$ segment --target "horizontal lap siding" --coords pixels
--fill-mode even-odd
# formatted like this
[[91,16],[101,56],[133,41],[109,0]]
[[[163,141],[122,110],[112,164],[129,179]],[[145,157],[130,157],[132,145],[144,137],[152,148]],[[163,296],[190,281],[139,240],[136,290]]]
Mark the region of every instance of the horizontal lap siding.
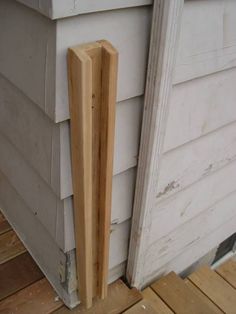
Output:
[[[41,178],[27,163],[21,155],[7,139],[0,132],[0,144],[2,148],[0,156],[0,168],[10,183],[28,206],[34,216],[34,219],[40,221],[58,244],[64,251],[68,251],[74,248],[73,217],[72,198],[61,200],[57,197],[52,190]],[[135,169],[131,169],[113,177],[113,196],[117,199],[121,198],[123,200],[119,204],[113,203],[112,208],[112,219],[114,223],[120,223],[130,218],[131,216],[133,193],[135,181]],[[0,199],[4,194],[3,189],[0,193]]]
[[0,33],[0,40],[5,43],[0,52],[0,73],[15,85],[48,115],[54,122],[60,122],[69,118],[67,79],[67,67],[66,56],[68,47],[102,39],[109,40],[119,50],[118,88],[117,101],[122,101],[128,98],[132,98],[143,94],[144,89],[151,17],[151,8],[146,6],[94,13],[64,19],[56,21],[52,21],[36,12],[12,0],[1,0],[0,5],[0,18],[1,22]]
[[164,148],[165,152],[186,143],[221,127],[236,120],[236,105],[235,107],[236,93],[235,85],[236,77],[236,67],[228,70],[212,74],[204,77],[191,80],[187,82],[175,85],[170,100],[170,107],[167,125]]
[[[21,197],[17,191],[7,179],[5,175],[0,170],[0,191],[2,191],[0,198],[0,207],[4,214],[11,223],[28,249],[56,288],[60,287],[60,262],[65,260],[65,256],[60,247],[55,241],[54,237],[50,234],[47,228],[42,224],[40,220],[36,219],[34,214]],[[118,278],[124,269],[124,262],[126,261],[128,252],[128,241],[130,226],[130,220],[127,220],[122,223],[111,226],[110,254],[109,259],[110,281]],[[74,249],[74,246],[70,244],[70,250]],[[73,226],[67,226],[71,228],[73,233]],[[62,228],[57,232],[63,232]],[[67,210],[69,210],[69,205],[67,204]]]
[[193,264],[202,257],[218,246],[222,241],[222,239],[225,239],[235,232],[236,225],[235,220],[236,222],[236,214],[234,216],[214,230],[210,230],[212,231],[204,237],[193,243],[180,252],[180,254],[176,256],[172,259],[170,258],[163,267],[156,267],[153,269],[146,268],[148,269],[145,280],[146,284],[154,281],[154,279],[162,276],[174,270],[178,273],[182,272],[188,268],[189,266]]
[[[58,197],[62,199],[72,195],[71,163],[70,156],[70,139],[69,120],[58,124],[54,123],[24,95],[8,81],[0,75],[0,87],[1,91],[0,98],[0,108],[1,112],[0,119],[0,132],[5,135],[8,139],[19,151],[24,157],[27,162],[53,190]],[[136,97],[117,104],[116,111],[115,147],[114,160],[114,175],[121,173],[137,165],[139,142],[143,105],[143,97]]]
[[101,1],[93,0],[81,0],[77,2],[73,0],[16,0],[22,3],[31,8],[53,19],[55,19],[82,14],[93,12],[111,10],[119,9],[123,8],[130,7],[142,6],[152,4],[153,0],[112,0],[114,1],[106,0],[99,0]]
[[57,45],[56,49],[57,53],[56,72],[56,121],[60,121],[69,118],[68,93],[67,78],[67,67],[66,56],[68,47],[89,42],[105,39],[111,42],[113,46],[119,51],[118,74],[117,101],[120,101],[141,95],[144,93],[147,58],[149,41],[149,37],[151,18],[151,7],[139,7],[121,10],[82,15],[57,21]]
[[178,51],[174,76],[174,82],[175,84],[217,72],[225,69],[229,69],[236,66],[236,30],[235,26],[236,12],[236,2],[232,0],[227,1],[209,0],[190,0],[185,2],[184,6],[180,37],[178,46]]
[[[234,192],[219,202],[210,206],[207,210],[192,219],[181,225],[181,228],[178,228],[160,239],[152,243],[154,239],[151,237],[155,234],[155,230],[151,231],[149,242],[149,252],[146,257],[147,267],[143,267],[149,272],[153,271],[155,268],[156,261],[158,261],[158,267],[162,267],[170,261],[203,238],[215,231],[228,221],[235,220],[236,215],[235,210],[236,196],[236,192]],[[236,228],[236,221],[234,221],[234,225]],[[154,224],[152,228],[157,228]]]
[[235,215],[236,189],[236,92],[235,88],[236,72],[236,30],[235,26],[236,12],[236,1],[216,1],[191,0],[185,2],[176,64],[174,74],[174,83],[169,105],[169,111],[159,176],[154,187],[156,191],[156,201],[151,213],[152,217],[146,255],[146,261],[144,278],[146,283],[152,279],[172,270],[180,272],[200,258],[234,232],[236,227]]
[[[66,296],[66,294],[60,282],[60,276],[59,272],[60,266],[60,261],[64,262],[59,248],[56,244],[52,237],[41,223],[35,218],[34,213],[30,210],[22,199],[3,174],[0,171],[0,192],[1,190],[0,205],[1,209],[6,217],[10,222],[24,244],[36,261],[58,293],[61,297]],[[64,300],[68,305],[68,299]]]

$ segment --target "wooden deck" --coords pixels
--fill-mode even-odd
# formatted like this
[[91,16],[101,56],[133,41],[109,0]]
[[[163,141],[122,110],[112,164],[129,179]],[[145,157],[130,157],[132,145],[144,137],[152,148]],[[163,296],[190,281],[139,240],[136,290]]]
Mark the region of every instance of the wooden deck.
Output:
[[129,289],[120,279],[109,286],[108,294],[108,298],[103,301],[97,301],[92,309],[86,310],[80,306],[72,310],[67,309],[59,299],[51,286],[35,263],[18,238],[0,212],[0,314],[47,314],[52,313],[63,314],[70,313],[75,314],[79,313],[100,314],[116,314],[120,313],[133,314],[149,313],[152,314],[171,314],[175,313],[192,314],[204,314],[219,313],[236,314],[236,261],[230,260],[219,267],[214,271],[207,266],[201,267],[187,278],[183,280],[173,272],[160,279],[140,293],[135,289]]

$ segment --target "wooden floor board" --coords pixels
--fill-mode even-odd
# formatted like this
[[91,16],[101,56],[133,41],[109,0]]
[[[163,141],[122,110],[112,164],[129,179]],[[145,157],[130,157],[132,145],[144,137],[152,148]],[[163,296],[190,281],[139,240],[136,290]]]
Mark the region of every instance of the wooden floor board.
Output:
[[186,285],[187,285],[189,289],[193,291],[193,293],[197,294],[201,300],[204,300],[204,302],[207,302],[209,306],[214,312],[219,314],[223,313],[225,313],[213,303],[206,295],[202,293],[202,291],[197,288],[192,282],[187,279],[184,280],[184,281]]
[[5,263],[0,266],[0,300],[1,300],[13,294],[22,289],[39,280],[43,278],[44,276],[28,252],[26,252]]
[[236,314],[236,290],[230,285],[221,277],[217,273],[213,271],[207,266],[203,266],[196,271],[188,277],[192,283],[196,286],[206,295],[224,312],[228,314]]
[[173,311],[175,313],[180,314],[184,313],[199,314],[206,313],[210,314],[212,313],[217,313],[209,307],[208,303],[203,300],[196,294],[191,291],[186,285],[182,279],[177,276],[173,271],[167,275],[156,282],[151,286],[152,288]]
[[12,229],[8,222],[6,220],[2,220],[1,222],[0,220],[0,235],[1,235]]
[[159,313],[157,314],[173,314],[173,312],[160,298],[152,289],[149,287],[142,291],[142,295],[144,299],[149,301],[154,309]]
[[124,312],[122,313],[127,314],[158,314],[161,312],[157,312],[153,307],[151,303],[147,300],[142,300],[136,304],[131,308]]
[[130,289],[120,280],[119,280],[109,285],[108,290],[108,297],[103,300],[98,300],[91,309],[84,309],[81,305],[71,311],[64,307],[63,307],[54,313],[61,314],[70,314],[68,313],[75,314],[79,313],[92,314],[118,314],[124,312],[128,308],[140,301],[142,298],[141,294],[136,288]]
[[5,299],[0,302],[0,313],[3,314],[47,314],[51,313],[55,310],[62,306],[62,302],[58,299],[56,294],[47,280],[44,278],[25,288]]
[[13,230],[11,230],[5,233],[0,236],[0,265],[4,263],[21,254],[26,251],[26,250],[22,243],[17,236]]
[[230,259],[230,260],[224,263],[216,269],[216,272],[223,278],[233,287],[236,289],[236,261],[232,259]]

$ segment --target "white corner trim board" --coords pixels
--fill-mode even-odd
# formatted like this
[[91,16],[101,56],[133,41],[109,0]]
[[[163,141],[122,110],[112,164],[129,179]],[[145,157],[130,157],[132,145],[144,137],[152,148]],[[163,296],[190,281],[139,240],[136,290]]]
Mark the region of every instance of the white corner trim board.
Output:
[[169,104],[169,96],[172,86],[172,80],[175,61],[176,53],[184,1],[182,0],[156,0],[154,3],[153,14],[148,71],[144,110],[143,125],[137,178],[136,189],[130,247],[127,272],[127,278],[132,286],[140,287],[142,285],[144,269],[145,253],[145,247],[148,243],[149,231],[149,227],[151,223],[151,212],[155,198],[155,192],[154,188],[160,172],[160,158],[162,154],[166,123]]
[[16,0],[31,8],[52,19],[56,19],[82,14],[110,10],[132,7],[147,5],[151,5],[154,0],[93,0]]

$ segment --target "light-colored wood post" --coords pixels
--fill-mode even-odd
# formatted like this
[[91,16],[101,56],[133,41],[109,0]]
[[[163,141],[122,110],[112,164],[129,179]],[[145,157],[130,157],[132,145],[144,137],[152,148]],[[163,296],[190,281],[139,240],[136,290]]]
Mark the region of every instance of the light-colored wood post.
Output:
[[92,254],[92,100],[91,96],[92,92],[92,65],[91,60],[84,51],[77,48],[73,48],[68,50],[68,65],[69,87],[70,112],[71,120],[71,139],[72,169],[73,189],[74,217],[75,231],[76,249],[77,271],[78,278],[80,299],[85,305],[88,308],[92,306],[92,278],[93,274],[92,269],[93,265]]
[[100,178],[100,198],[99,221],[99,262],[98,293],[101,298],[105,298],[107,295],[107,290],[109,254],[110,227],[111,213],[112,178],[113,170],[114,139],[115,125],[115,110],[117,86],[118,53],[108,41],[99,41],[102,45],[102,94],[100,139],[101,155]]
[[113,164],[115,112],[118,53],[107,40],[71,48],[68,53],[69,83],[71,126],[72,170],[74,201],[74,211],[77,265],[80,298],[86,307],[91,307],[93,296],[106,297],[107,291],[109,252],[110,226]]

